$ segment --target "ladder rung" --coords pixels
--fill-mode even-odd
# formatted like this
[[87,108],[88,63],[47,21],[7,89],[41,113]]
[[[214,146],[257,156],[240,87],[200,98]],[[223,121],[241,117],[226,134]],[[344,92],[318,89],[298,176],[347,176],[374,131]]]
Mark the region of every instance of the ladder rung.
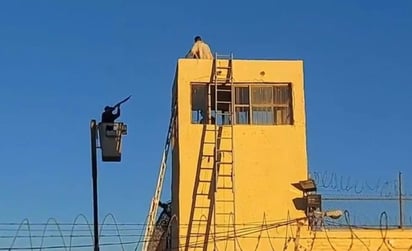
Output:
[[217,187],[217,189],[228,190],[230,189],[231,190],[234,188],[232,187]]
[[217,139],[232,139],[232,137],[217,137]]
[[220,161],[216,162],[216,164],[226,165],[233,164],[233,161]]
[[213,170],[213,167],[202,167],[199,169],[208,170]]
[[[218,224],[217,223],[216,228],[219,232],[222,232],[223,228],[225,233],[226,232],[228,231],[228,227],[230,227],[226,224]],[[225,215],[218,216],[221,217],[234,217],[234,214],[232,213]],[[233,238],[232,242],[236,239],[232,237]]]
[[210,183],[211,181],[211,179],[206,179],[208,180],[198,180],[198,182],[199,182],[206,183],[204,182]]
[[208,196],[210,194],[208,193],[197,193],[196,195]]
[[[228,225],[226,224],[218,225],[220,224],[216,225],[216,229],[220,232],[222,232],[223,228],[226,233],[228,229]],[[234,216],[233,213],[232,214],[222,215],[218,217],[232,217]],[[233,238],[232,242],[236,239],[232,237]]]
[[226,150],[224,150],[218,149],[217,152],[229,152],[230,153],[234,151],[231,150],[224,149]]
[[229,66],[218,66],[215,68],[220,69],[230,69],[233,67]]
[[[206,222],[209,220],[202,218],[200,219],[193,219],[190,221],[201,222]],[[209,208],[208,206],[207,208]]]
[[217,88],[216,90],[219,92],[230,92],[233,90],[229,89],[221,89]]
[[229,101],[220,101],[216,100],[216,103],[221,104],[230,104],[233,102]]
[[216,162],[216,164],[233,164],[233,161],[229,162]]
[[225,200],[216,200],[216,202],[234,202],[233,198],[232,200],[227,199]]
[[[220,213],[216,212],[216,215],[225,215],[230,216],[228,215],[233,215],[233,212],[224,213]],[[226,226],[220,226],[223,227],[228,227]],[[217,228],[219,225],[216,225]]]
[[217,176],[222,177],[232,177],[232,174],[220,174]]

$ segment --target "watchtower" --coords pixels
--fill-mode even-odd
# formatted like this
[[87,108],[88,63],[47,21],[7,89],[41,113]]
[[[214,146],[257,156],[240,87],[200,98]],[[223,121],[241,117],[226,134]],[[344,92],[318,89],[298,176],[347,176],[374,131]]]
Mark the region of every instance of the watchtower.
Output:
[[304,216],[304,211],[297,210],[296,201],[303,194],[291,184],[308,178],[306,142],[303,61],[299,60],[237,60],[230,56],[221,57],[217,56],[213,60],[197,59],[178,59],[173,91],[173,106],[177,109],[174,127],[172,162],[172,214],[177,216],[172,222],[172,250],[235,250],[237,243],[242,243],[242,247],[248,247],[248,239],[237,239],[236,237],[243,227],[253,223],[261,223],[266,220],[293,218]]

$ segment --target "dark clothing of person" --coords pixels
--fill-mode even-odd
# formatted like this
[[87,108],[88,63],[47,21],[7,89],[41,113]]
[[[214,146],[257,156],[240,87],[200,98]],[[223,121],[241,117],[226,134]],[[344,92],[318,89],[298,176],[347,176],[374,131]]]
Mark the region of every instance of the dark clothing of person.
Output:
[[117,107],[117,111],[114,115],[113,112],[116,109],[112,107],[109,108],[105,110],[102,114],[101,122],[104,123],[114,123],[114,122],[120,115],[120,109],[121,108]]
[[164,213],[170,217],[171,217],[171,205],[170,201],[169,203],[162,203],[160,200],[159,202],[159,207],[161,207],[162,208]]

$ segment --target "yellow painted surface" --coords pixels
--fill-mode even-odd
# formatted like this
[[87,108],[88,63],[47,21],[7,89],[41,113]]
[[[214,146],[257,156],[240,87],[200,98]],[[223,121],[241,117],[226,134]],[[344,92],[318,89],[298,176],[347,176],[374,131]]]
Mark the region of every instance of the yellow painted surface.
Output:
[[[177,117],[173,152],[172,183],[172,212],[175,216],[172,221],[172,250],[215,250],[259,250],[378,250],[387,250],[390,245],[407,250],[408,245],[412,245],[412,231],[391,231],[387,234],[391,239],[384,238],[380,230],[361,231],[356,234],[348,228],[339,230],[315,232],[309,231],[304,220],[301,227],[297,227],[296,221],[289,224],[282,224],[288,220],[305,217],[304,213],[295,207],[293,200],[302,197],[302,193],[291,184],[308,178],[307,161],[303,71],[303,62],[298,60],[290,61],[233,60],[234,83],[272,83],[287,82],[292,84],[293,111],[294,125],[233,125],[233,153],[223,153],[222,161],[233,161],[234,182],[229,178],[219,178],[217,186],[234,185],[235,210],[231,209],[230,203],[220,202],[216,205],[216,213],[226,214],[214,220],[213,205],[213,144],[206,143],[214,140],[214,125],[191,124],[191,83],[205,83],[210,82],[212,70],[212,60],[179,59],[173,91],[173,95],[177,102],[178,117]],[[216,200],[232,200],[232,192],[223,190],[216,194]],[[221,166],[220,174],[231,174],[232,165]],[[221,148],[230,150],[230,141],[222,141]],[[221,134],[230,136],[230,128],[225,127]],[[217,62],[224,66],[227,61]]]

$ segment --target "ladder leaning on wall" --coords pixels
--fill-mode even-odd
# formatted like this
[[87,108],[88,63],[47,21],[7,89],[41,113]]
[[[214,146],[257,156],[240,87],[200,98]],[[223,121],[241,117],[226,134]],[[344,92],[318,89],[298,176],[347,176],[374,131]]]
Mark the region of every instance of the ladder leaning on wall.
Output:
[[229,249],[236,250],[235,227],[235,199],[234,174],[233,135],[234,113],[234,106],[235,94],[233,82],[233,54],[227,55],[221,55],[215,54],[213,65],[213,75],[211,87],[208,92],[209,100],[215,107],[209,107],[209,120],[214,114],[214,132],[215,140],[214,163],[215,173],[213,202],[214,210],[214,234],[213,234],[215,250],[218,250],[218,242],[223,243]]
[[169,122],[169,126],[166,140],[161,162],[160,167],[156,188],[154,196],[152,199],[146,224],[144,237],[143,244],[143,251],[150,251],[152,246],[158,246],[156,245],[151,245],[153,241],[159,242],[161,240],[152,240],[152,239],[156,226],[155,227],[156,222],[156,218],[158,210],[162,189],[165,176],[167,159],[173,134],[174,126],[176,115],[177,106],[175,103],[172,108],[171,117]]

